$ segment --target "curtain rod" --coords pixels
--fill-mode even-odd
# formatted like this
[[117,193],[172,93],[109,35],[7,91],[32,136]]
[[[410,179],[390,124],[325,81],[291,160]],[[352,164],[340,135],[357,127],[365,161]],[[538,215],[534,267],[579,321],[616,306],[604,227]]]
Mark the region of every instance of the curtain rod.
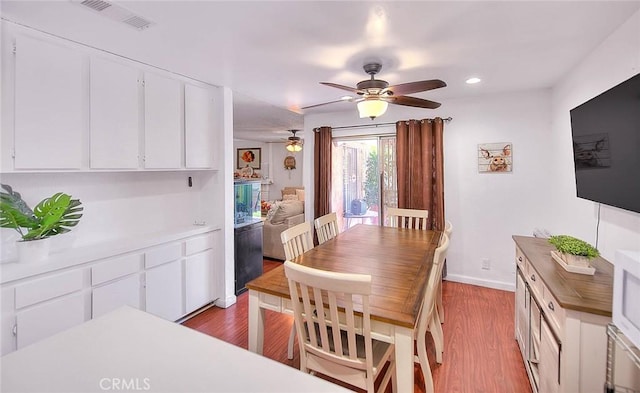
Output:
[[[370,125],[352,125],[346,126],[332,127],[332,130],[350,129],[365,128],[377,128],[383,126],[395,125],[398,122],[389,122],[387,123],[378,123]],[[453,118],[449,116],[449,117],[441,119],[445,122],[449,122],[453,120]],[[314,128],[313,131],[316,132],[319,130],[319,126],[318,128]],[[423,119],[425,120],[429,120],[430,121],[434,119]]]

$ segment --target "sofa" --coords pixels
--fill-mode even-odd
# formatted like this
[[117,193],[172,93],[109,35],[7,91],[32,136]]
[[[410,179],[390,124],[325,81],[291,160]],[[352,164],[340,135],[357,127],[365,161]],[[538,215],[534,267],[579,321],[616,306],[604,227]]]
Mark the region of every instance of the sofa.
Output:
[[280,235],[283,231],[305,221],[304,210],[304,201],[294,200],[285,200],[274,202],[264,222],[263,233],[263,256],[274,259],[285,260],[285,254]]

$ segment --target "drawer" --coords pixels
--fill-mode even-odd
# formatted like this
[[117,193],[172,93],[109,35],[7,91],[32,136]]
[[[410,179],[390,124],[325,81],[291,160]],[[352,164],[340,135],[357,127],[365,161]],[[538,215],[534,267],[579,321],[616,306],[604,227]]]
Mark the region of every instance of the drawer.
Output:
[[140,263],[142,258],[142,254],[132,254],[108,260],[91,268],[91,282],[92,286],[107,282],[117,278],[125,276],[136,272],[140,270]]
[[205,250],[213,247],[213,234],[207,234],[205,235],[199,236],[188,239],[185,242],[185,255],[191,255]]
[[151,249],[145,252],[145,268],[149,268],[173,261],[177,260],[181,258],[182,250],[181,243],[173,243],[166,245]]
[[18,309],[51,299],[83,289],[83,269],[77,269],[68,272],[30,281],[21,285],[15,287],[15,307]]
[[543,296],[543,303],[542,305],[543,311],[549,322],[553,331],[557,333],[558,337],[563,337],[564,324],[565,318],[565,310],[561,307],[557,301],[552,295],[549,290],[545,286]]
[[517,265],[521,270],[524,274],[528,273],[526,269],[527,263],[526,264],[526,259],[521,250],[517,247],[516,248],[516,263]]
[[543,299],[543,294],[544,284],[535,269],[531,266],[526,259],[526,278],[531,290],[534,294],[538,300]]

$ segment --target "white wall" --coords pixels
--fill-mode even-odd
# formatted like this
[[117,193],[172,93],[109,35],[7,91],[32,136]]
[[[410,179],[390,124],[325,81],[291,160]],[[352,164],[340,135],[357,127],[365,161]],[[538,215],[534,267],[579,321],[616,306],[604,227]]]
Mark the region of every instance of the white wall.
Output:
[[[453,120],[445,125],[445,215],[455,226],[448,257],[448,279],[499,288],[513,289],[515,272],[513,234],[529,235],[535,227],[547,227],[551,219],[548,208],[551,198],[549,191],[551,166],[544,158],[548,149],[550,130],[550,90],[524,92],[445,101],[439,109],[434,111],[392,106],[383,117],[374,121],[357,119],[356,111],[314,115],[305,117],[306,133],[311,128],[323,125],[337,126],[394,122],[402,120],[452,116]],[[510,141],[513,145],[513,173],[479,174],[477,167],[477,144]],[[490,270],[481,270],[481,258],[489,258],[491,262]],[[312,177],[312,171],[305,171],[305,180]]]
[[[552,138],[550,144],[553,148],[554,173],[552,188],[554,192],[554,220],[549,229],[557,233],[566,233],[586,240],[595,244],[596,235],[598,204],[576,197],[575,183],[572,150],[570,116],[569,111],[575,107],[640,72],[640,11],[634,14],[629,20],[612,34],[584,60],[566,75],[563,80],[554,87],[552,97]],[[625,249],[640,250],[640,214],[601,204],[598,248],[604,257],[613,263],[616,249]],[[637,176],[629,181],[640,181],[637,173]]]

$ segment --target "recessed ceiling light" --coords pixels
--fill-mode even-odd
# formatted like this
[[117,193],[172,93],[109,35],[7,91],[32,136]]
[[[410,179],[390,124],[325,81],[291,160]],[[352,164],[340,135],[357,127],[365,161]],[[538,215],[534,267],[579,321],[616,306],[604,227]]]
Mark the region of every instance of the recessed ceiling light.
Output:
[[468,84],[475,84],[480,82],[481,80],[482,79],[475,77],[473,77],[466,80],[467,85]]

